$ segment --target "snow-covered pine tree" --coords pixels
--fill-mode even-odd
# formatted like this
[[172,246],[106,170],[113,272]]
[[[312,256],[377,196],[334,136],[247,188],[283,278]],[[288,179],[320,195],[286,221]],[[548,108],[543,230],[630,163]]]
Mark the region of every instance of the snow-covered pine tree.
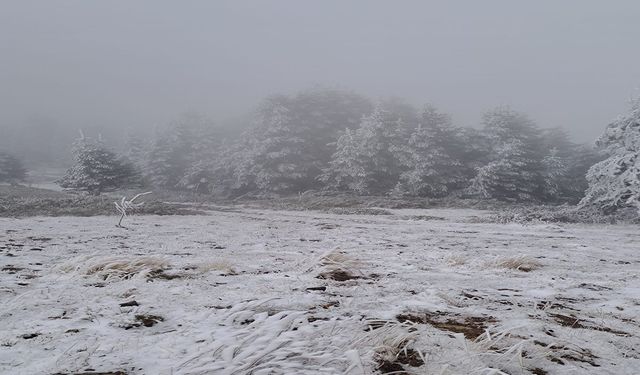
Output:
[[137,167],[142,170],[145,167],[148,156],[147,155],[150,146],[149,141],[138,134],[131,133],[128,134],[124,149],[124,156]]
[[407,142],[396,145],[394,149],[400,164],[404,168],[394,192],[404,195],[435,197],[444,197],[453,190],[459,188],[464,180],[464,173],[462,163],[453,155],[461,148],[458,141],[449,116],[438,112],[434,106],[426,105],[423,111],[418,127],[414,129]]
[[597,145],[606,151],[608,158],[592,166],[587,173],[587,178],[589,185],[586,193],[579,205],[583,206],[592,205],[606,212],[610,212],[625,207],[637,207],[640,215],[640,98],[632,102],[630,113],[619,117],[607,126],[604,133],[597,141]]
[[120,188],[140,186],[141,182],[140,174],[133,164],[119,157],[113,152],[106,147],[100,138],[94,141],[82,136],[74,143],[73,153],[74,159],[74,164],[58,182],[61,187],[76,190],[86,191],[94,195],[98,195],[103,192],[115,190]]
[[546,152],[542,160],[543,171],[542,176],[544,185],[543,198],[545,202],[554,203],[567,203],[576,204],[584,197],[584,193],[587,187],[586,174],[590,166],[603,159],[593,147],[574,143],[570,139],[569,135],[561,128],[551,128],[542,130],[543,148]]
[[562,184],[565,180],[568,170],[568,162],[564,157],[560,156],[560,153],[557,148],[552,148],[542,161],[542,170],[543,194],[546,201],[556,201],[561,197],[562,189]]
[[202,116],[191,115],[190,122],[192,123],[193,141],[191,149],[190,164],[179,183],[179,187],[201,194],[208,194],[213,192],[216,181],[217,170],[221,161],[225,157],[222,154],[222,147],[223,141],[221,133],[214,123]]
[[586,176],[590,167],[603,160],[605,156],[602,151],[597,149],[593,146],[589,145],[576,145],[573,149],[570,155],[566,157],[567,163],[567,171],[560,185],[560,197],[561,201],[576,204],[583,198],[588,187],[588,182]]
[[198,146],[209,142],[210,138],[208,133],[213,129],[213,125],[206,117],[196,114],[184,114],[166,130],[157,134],[148,154],[144,173],[153,185],[160,188],[170,190],[178,190],[193,186],[190,181],[185,181],[184,177],[192,175],[191,168],[202,158],[207,158],[210,153],[204,153],[205,146]]
[[231,161],[235,163],[234,184],[238,193],[250,192],[284,194],[295,193],[317,188],[319,176],[330,161],[335,149],[336,140],[345,128],[356,128],[362,116],[371,114],[372,106],[368,99],[347,91],[323,88],[315,88],[298,93],[293,96],[273,96],[266,99],[257,111],[255,126],[243,136],[238,143]]
[[24,181],[26,177],[27,172],[21,161],[21,160],[9,153],[0,150],[0,182],[9,183],[13,185]]
[[359,127],[354,131],[347,129],[337,142],[337,149],[328,167],[320,178],[330,188],[341,190],[348,190],[361,194],[386,194],[396,185],[400,171],[394,150],[394,145],[400,144],[403,124],[398,118],[377,107],[371,115],[363,118]]
[[286,107],[287,99],[283,97],[273,97],[264,103],[259,112],[258,119],[258,126],[250,131],[246,139],[244,149],[245,155],[243,155],[235,173],[238,180],[242,180],[248,185],[253,185],[257,191],[264,193],[273,193],[284,194],[294,192],[304,188],[302,184],[307,178],[309,173],[308,166],[302,162],[306,157],[305,153],[304,140],[299,133],[300,129],[295,127],[290,116],[290,110]]
[[533,122],[523,115],[508,108],[501,107],[486,113],[483,118],[484,130],[490,141],[492,149],[488,164],[479,168],[476,176],[472,181],[470,191],[481,195],[487,198],[516,201],[530,201],[542,198],[543,186],[542,175],[543,171],[542,160],[543,150],[540,132]]

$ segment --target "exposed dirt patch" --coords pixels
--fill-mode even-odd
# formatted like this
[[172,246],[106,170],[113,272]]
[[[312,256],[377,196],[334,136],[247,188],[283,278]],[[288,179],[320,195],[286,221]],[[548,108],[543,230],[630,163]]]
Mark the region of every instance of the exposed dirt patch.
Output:
[[41,335],[40,333],[29,333],[21,336],[21,338],[26,339],[32,339],[37,337]]
[[145,327],[152,327],[158,323],[163,322],[165,318],[155,315],[139,314],[135,316],[135,321],[121,327],[127,330],[144,326]]
[[342,282],[345,281],[357,279],[361,279],[364,277],[360,276],[354,275],[350,272],[344,270],[336,269],[338,270],[333,270],[321,273],[316,278],[323,279],[328,279]]
[[600,285],[593,284],[587,283],[583,283],[579,285],[578,284],[578,288],[582,288],[594,291],[608,291],[612,290],[612,288]]
[[578,318],[561,314],[557,314],[553,313],[554,314],[547,314],[551,317],[559,324],[566,327],[577,328],[589,328],[586,326],[584,326]]
[[407,348],[399,353],[397,358],[397,362],[414,367],[419,367],[425,363],[419,353],[415,349]]
[[435,313],[430,313],[416,314],[410,313],[397,315],[396,319],[401,322],[410,322],[422,324],[429,324],[440,330],[456,333],[462,333],[468,340],[474,340],[484,333],[489,323],[494,323],[497,321],[492,317],[478,317],[474,316],[460,317],[456,316],[452,318],[446,313],[440,312]]
[[401,375],[409,375],[409,373],[405,371],[404,367],[400,364],[396,362],[386,361],[387,360],[378,362],[378,365],[376,369],[382,374],[387,374],[391,373]]
[[561,314],[549,313],[548,315],[551,317],[559,324],[566,327],[596,330],[610,333],[621,336],[631,336],[628,332],[617,330],[604,326],[599,326],[592,322],[575,317]]
[[169,280],[180,279],[184,277],[184,275],[183,274],[175,273],[167,273],[166,270],[162,269],[155,269],[147,274],[147,280]]
[[140,322],[143,326],[147,327],[151,327],[160,322],[164,321],[164,318],[160,316],[154,315],[135,315],[136,321]]
[[530,369],[528,370],[532,373],[530,374],[539,375],[546,375],[549,373],[545,370],[537,367],[536,368]]
[[14,274],[19,271],[23,270],[23,268],[10,265],[9,265],[2,267],[1,271],[7,272],[10,274]]
[[326,291],[326,286],[320,286],[316,287],[310,287],[306,288],[306,291]]
[[[566,361],[571,361],[587,363],[594,367],[600,367],[595,361],[598,357],[593,354],[590,350],[582,348],[570,347],[554,344],[547,344],[538,340],[534,340],[534,344],[541,346],[550,352],[547,358],[552,362],[562,365],[564,365]],[[547,374],[547,372],[540,372],[536,373],[531,370],[535,374]],[[537,369],[541,371],[545,370]]]

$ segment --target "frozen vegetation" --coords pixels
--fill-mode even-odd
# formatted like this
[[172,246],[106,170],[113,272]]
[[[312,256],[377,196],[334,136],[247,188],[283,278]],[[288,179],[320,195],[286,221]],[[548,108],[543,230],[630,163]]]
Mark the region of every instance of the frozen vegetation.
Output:
[[131,216],[125,223],[127,229],[115,228],[116,216],[0,219],[0,374],[369,374],[378,372],[420,374],[634,374],[640,367],[640,291],[637,225],[536,224],[487,224],[489,212],[465,209],[386,209],[386,215],[334,214],[316,211],[272,211],[238,206],[229,208],[211,207],[206,216]]

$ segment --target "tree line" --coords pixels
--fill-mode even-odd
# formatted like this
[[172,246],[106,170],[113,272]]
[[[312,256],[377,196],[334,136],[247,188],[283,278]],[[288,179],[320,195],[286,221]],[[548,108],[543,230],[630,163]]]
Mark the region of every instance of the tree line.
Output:
[[479,127],[469,128],[454,126],[450,116],[429,105],[417,109],[399,100],[383,100],[376,103],[354,92],[329,89],[311,89],[292,95],[277,95],[266,98],[255,111],[252,126],[238,137],[227,137],[210,119],[195,115],[184,116],[157,134],[131,136],[120,156],[109,150],[100,140],[79,139],[74,149],[75,164],[60,181],[61,186],[97,193],[126,186],[150,185],[157,189],[184,191],[228,197],[247,195],[263,196],[290,195],[312,190],[329,190],[361,195],[391,195],[433,198],[454,197],[474,197],[519,202],[596,204],[609,209],[637,203],[639,194],[640,111],[636,102],[629,113],[610,123],[596,147],[573,143],[561,128],[542,129],[524,114],[507,107],[499,107],[486,112]]

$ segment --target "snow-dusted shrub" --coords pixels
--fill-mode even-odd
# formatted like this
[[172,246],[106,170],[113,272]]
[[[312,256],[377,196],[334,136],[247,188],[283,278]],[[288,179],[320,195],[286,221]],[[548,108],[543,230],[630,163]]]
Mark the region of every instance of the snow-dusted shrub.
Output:
[[626,207],[635,207],[640,217],[640,98],[632,103],[631,111],[626,116],[621,116],[608,125],[604,133],[597,141],[597,145],[604,149],[610,157],[592,166],[589,170],[587,176],[589,186],[584,199],[580,202],[580,206],[594,206],[606,212],[611,212]]

